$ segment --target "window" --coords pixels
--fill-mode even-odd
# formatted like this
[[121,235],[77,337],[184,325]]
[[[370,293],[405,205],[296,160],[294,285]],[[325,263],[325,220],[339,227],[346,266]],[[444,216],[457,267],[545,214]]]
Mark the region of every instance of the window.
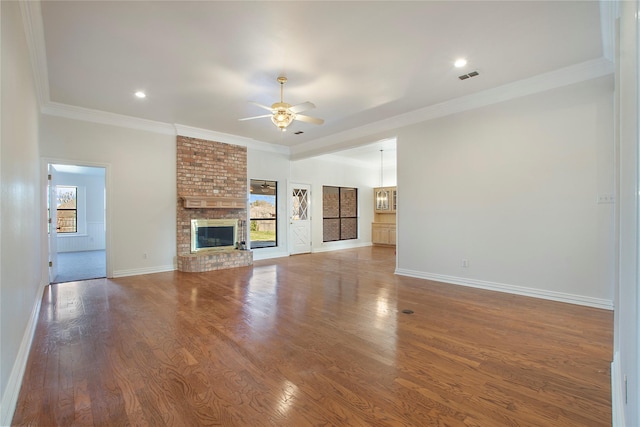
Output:
[[252,179],[250,182],[250,225],[249,232],[251,249],[271,247],[277,246],[277,184],[275,181],[263,180],[256,180]]
[[57,221],[57,233],[77,233],[77,187],[73,186],[56,186],[56,199]]
[[357,188],[341,187],[323,186],[323,242],[356,239],[358,238],[358,221],[357,217],[358,207]]

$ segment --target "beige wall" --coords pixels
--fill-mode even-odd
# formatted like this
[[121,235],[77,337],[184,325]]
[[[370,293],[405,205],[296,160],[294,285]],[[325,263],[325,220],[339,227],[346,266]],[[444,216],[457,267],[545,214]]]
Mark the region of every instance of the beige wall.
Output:
[[[402,195],[397,206],[399,271],[408,275],[602,307],[612,308],[615,261],[614,234],[614,203],[598,203],[598,196],[614,195],[613,75],[473,110],[401,129],[398,134],[398,187]],[[462,259],[468,260],[469,267],[462,268]]]
[[[291,161],[291,171],[292,181],[311,185],[311,201],[312,251],[317,252],[342,249],[352,247],[371,245],[371,224],[373,220],[373,187],[379,183],[379,170],[374,170],[332,160],[331,157],[322,156],[322,157]],[[329,242],[323,242],[322,210],[323,204],[323,188],[324,186],[353,187],[358,189],[358,239]]]
[[38,139],[39,114],[35,86],[29,61],[28,51],[18,2],[2,1],[0,5],[1,25],[1,52],[2,62],[0,91],[1,95],[0,180],[0,425],[8,425],[12,416],[30,343],[34,318],[34,309],[38,307],[44,282],[41,273],[44,260],[41,256],[41,233],[44,222],[41,214],[40,195]]
[[41,122],[40,143],[41,155],[47,159],[56,159],[56,163],[99,165],[106,167],[107,209],[107,247],[107,252],[111,254],[110,264],[112,276],[119,276],[172,270],[175,264],[176,232],[176,136],[44,115]]

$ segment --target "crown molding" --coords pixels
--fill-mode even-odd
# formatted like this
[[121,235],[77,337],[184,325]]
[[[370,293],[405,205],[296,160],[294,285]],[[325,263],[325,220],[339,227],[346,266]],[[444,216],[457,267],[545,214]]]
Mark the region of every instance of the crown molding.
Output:
[[277,153],[289,156],[290,152],[289,147],[269,143],[249,138],[210,130],[183,125],[175,124],[175,131],[177,135],[219,142],[246,147],[257,150]]
[[144,119],[97,110],[80,107],[54,102],[47,102],[40,108],[43,114],[108,125],[116,126],[168,135],[175,135],[175,129],[173,125],[166,123]]
[[306,158],[355,146],[352,141],[362,138],[392,137],[399,128],[426,121],[506,101],[533,94],[613,74],[615,65],[604,57],[599,59],[578,64],[501,86],[436,104],[404,114],[314,140],[292,147],[277,145],[235,135],[183,125],[160,122],[48,101],[42,104],[41,110],[43,114],[170,135],[179,135],[210,140],[248,147],[257,150],[278,153],[288,156],[293,160]]
[[180,125],[155,121],[70,105],[51,101],[48,79],[48,72],[41,5],[41,1],[19,1],[27,41],[40,109],[43,114],[60,117],[145,131],[168,135],[175,135],[179,133],[183,135],[219,141],[237,145],[246,146],[257,150],[273,152],[289,155],[289,148],[238,136]]
[[300,159],[317,155],[322,152],[339,150],[343,146],[353,145],[352,141],[357,139],[386,137],[393,136],[397,129],[414,124],[522,97],[612,74],[614,73],[614,66],[612,62],[604,57],[574,65],[508,84],[450,100],[386,119],[377,122],[306,142],[291,148],[291,159]]
[[289,156],[290,152],[289,147],[264,142],[240,136],[178,124],[172,124],[129,116],[112,113],[54,102],[47,102],[41,108],[42,113],[48,115],[132,129],[168,135],[179,135],[243,146],[258,150],[278,153]]
[[41,6],[40,1],[19,1],[35,82],[36,90],[42,113],[62,117],[165,134],[179,134],[245,146],[258,150],[280,153],[294,159],[299,159],[352,147],[359,138],[366,142],[372,138],[393,137],[398,128],[544,91],[614,73],[615,41],[615,32],[616,20],[619,14],[619,1],[600,0],[601,22],[601,33],[604,57],[505,85],[440,103],[370,124],[306,142],[292,147],[277,145],[229,134],[180,125],[176,125],[63,104],[50,101],[50,93]]
[[40,106],[49,101],[50,97],[47,62],[44,35],[41,7],[40,1],[20,1],[19,4],[21,12],[27,45],[31,59],[31,64],[38,100]]

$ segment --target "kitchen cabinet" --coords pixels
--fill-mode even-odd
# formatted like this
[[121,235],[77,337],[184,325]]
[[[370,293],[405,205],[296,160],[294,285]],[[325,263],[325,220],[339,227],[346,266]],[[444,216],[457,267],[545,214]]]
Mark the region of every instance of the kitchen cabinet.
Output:
[[372,243],[379,245],[396,245],[396,220],[397,198],[397,190],[395,186],[393,187],[377,187],[373,189],[374,203],[374,220],[372,224]]
[[396,223],[372,223],[372,243],[382,245],[396,245]]

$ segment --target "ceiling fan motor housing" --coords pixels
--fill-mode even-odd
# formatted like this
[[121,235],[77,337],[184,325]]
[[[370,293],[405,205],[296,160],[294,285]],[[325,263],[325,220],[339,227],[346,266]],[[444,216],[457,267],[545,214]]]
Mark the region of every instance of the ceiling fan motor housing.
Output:
[[[272,122],[279,128],[284,131],[292,122],[295,118],[295,114],[291,112],[288,108],[288,104],[277,103],[272,106],[275,111],[271,118]],[[282,106],[287,105],[287,108]]]

